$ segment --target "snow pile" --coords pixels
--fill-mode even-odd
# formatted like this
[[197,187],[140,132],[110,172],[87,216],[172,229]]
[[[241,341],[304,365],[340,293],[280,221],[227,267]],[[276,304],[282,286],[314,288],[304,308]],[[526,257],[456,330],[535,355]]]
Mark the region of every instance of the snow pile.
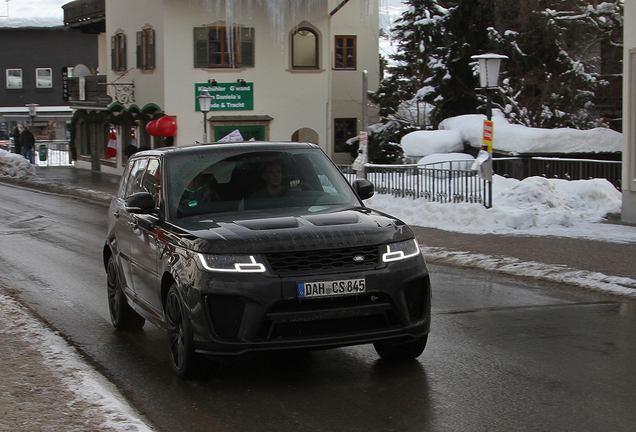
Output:
[[23,156],[0,149],[0,176],[18,178],[22,178],[36,175],[36,170],[35,166],[29,163]]
[[424,130],[422,131],[414,131],[402,137],[400,145],[404,151],[405,156],[411,158],[418,157],[422,157],[438,153],[461,152],[464,148],[461,131],[451,130]]
[[[605,128],[597,128],[589,130],[580,130],[568,128],[547,129],[539,128],[530,128],[522,125],[510,124],[500,111],[496,110],[493,113],[493,149],[496,151],[509,153],[513,155],[527,153],[595,153],[608,152],[612,153],[621,152],[623,140],[621,133]],[[469,114],[445,119],[439,124],[439,129],[443,130],[460,132],[463,140],[473,147],[481,148],[483,140],[483,122],[486,117],[480,114]]]
[[[369,206],[396,216],[411,225],[435,228],[451,231],[478,234],[487,234],[550,235],[594,239],[618,242],[627,242],[636,241],[636,232],[633,228],[606,224],[599,224],[607,214],[620,212],[622,195],[608,180],[599,179],[571,181],[538,177],[527,178],[522,181],[495,176],[493,184],[493,207],[488,209],[481,205],[462,203],[457,204],[428,202],[424,200],[414,200],[407,198],[396,198],[390,195],[377,195],[364,202]],[[405,199],[410,200],[406,206]]]

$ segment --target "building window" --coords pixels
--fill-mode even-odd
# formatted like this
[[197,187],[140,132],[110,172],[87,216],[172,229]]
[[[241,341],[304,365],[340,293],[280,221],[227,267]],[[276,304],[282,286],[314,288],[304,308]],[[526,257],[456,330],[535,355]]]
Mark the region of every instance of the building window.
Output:
[[245,27],[237,28],[215,27],[198,27],[194,28],[194,59],[195,67],[200,68],[223,68],[254,67],[254,29]]
[[318,43],[319,39],[316,33],[312,29],[306,28],[300,28],[292,35],[292,69],[318,69],[319,65],[318,60]]
[[136,33],[136,43],[137,47],[136,51],[137,65],[136,65],[138,69],[151,70],[155,68],[155,30],[150,27]]
[[356,36],[335,36],[335,69],[343,69],[356,70]]
[[36,88],[53,88],[52,73],[52,68],[36,68]]
[[335,119],[334,128],[334,152],[348,152],[349,150],[346,141],[352,138],[357,136],[357,118],[342,118],[338,119]]
[[124,33],[118,33],[111,37],[111,69],[114,71],[126,71],[126,37]]
[[6,89],[23,89],[22,76],[22,69],[6,69]]

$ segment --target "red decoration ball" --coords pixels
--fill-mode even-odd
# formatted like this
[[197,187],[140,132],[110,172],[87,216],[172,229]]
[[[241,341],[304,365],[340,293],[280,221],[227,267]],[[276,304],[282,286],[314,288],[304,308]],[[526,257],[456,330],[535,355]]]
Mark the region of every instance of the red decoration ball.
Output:
[[161,136],[168,137],[172,136],[176,133],[177,129],[177,125],[176,120],[172,117],[166,115],[157,120],[157,130]]
[[152,120],[146,124],[146,129],[148,133],[152,136],[158,136],[159,134],[159,132],[157,128],[157,120]]

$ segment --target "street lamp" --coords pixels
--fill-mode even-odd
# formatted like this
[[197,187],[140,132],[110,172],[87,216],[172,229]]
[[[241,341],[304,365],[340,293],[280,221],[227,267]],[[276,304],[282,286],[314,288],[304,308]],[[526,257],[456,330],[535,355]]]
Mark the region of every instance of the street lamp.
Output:
[[203,143],[208,142],[207,137],[207,114],[210,110],[210,108],[212,97],[207,90],[202,90],[197,98],[198,98],[199,106],[201,112],[203,112],[204,120],[204,124]]
[[476,162],[478,163],[480,176],[484,179],[488,181],[488,199],[485,204],[487,208],[492,207],[492,154],[493,132],[491,90],[497,88],[501,61],[508,58],[508,56],[491,53],[481,54],[470,57],[479,61],[480,83],[481,87],[486,93],[487,100],[486,113],[487,118],[484,122],[482,147]]
[[29,115],[31,118],[31,128],[34,129],[34,120],[37,114],[37,107],[40,105],[38,104],[33,103],[31,104],[26,104],[26,107],[27,105],[29,111]]

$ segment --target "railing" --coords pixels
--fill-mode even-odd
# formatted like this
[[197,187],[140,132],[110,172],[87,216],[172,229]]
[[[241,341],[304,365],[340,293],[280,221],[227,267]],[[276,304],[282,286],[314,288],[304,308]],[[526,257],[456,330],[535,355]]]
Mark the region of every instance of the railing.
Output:
[[[375,184],[376,193],[443,203],[480,203],[487,207],[492,205],[491,189],[488,181],[478,177],[477,172],[470,169],[472,163],[464,161],[454,161],[425,165],[366,165],[366,178]],[[497,174],[522,180],[527,177],[536,176],[574,180],[597,178],[606,178],[620,191],[622,162],[618,161],[538,157],[530,158],[512,158],[493,158],[493,170]],[[339,165],[340,169],[351,182],[356,179],[357,175],[350,165]]]
[[[67,166],[72,165],[71,157],[69,147],[69,142],[64,140],[38,140],[35,145],[34,152],[34,161],[39,166]],[[39,153],[39,146],[43,144],[47,146],[47,153],[45,161],[40,160]]]
[[[381,194],[390,194],[397,197],[409,197],[413,199],[423,199],[430,202],[451,203],[480,203],[490,208],[492,198],[489,192],[488,181],[482,179],[477,176],[477,172],[470,169],[470,163],[463,161],[455,161],[424,165],[366,165],[366,178],[374,184],[376,193]],[[356,179],[356,174],[349,165],[339,167],[351,182]]]
[[619,191],[621,187],[622,163],[619,161],[539,157],[531,158],[497,158],[493,159],[494,172],[501,175],[522,180],[527,177],[536,176],[541,176],[549,178],[558,178],[570,180],[579,180],[595,178],[604,178],[611,182]]

